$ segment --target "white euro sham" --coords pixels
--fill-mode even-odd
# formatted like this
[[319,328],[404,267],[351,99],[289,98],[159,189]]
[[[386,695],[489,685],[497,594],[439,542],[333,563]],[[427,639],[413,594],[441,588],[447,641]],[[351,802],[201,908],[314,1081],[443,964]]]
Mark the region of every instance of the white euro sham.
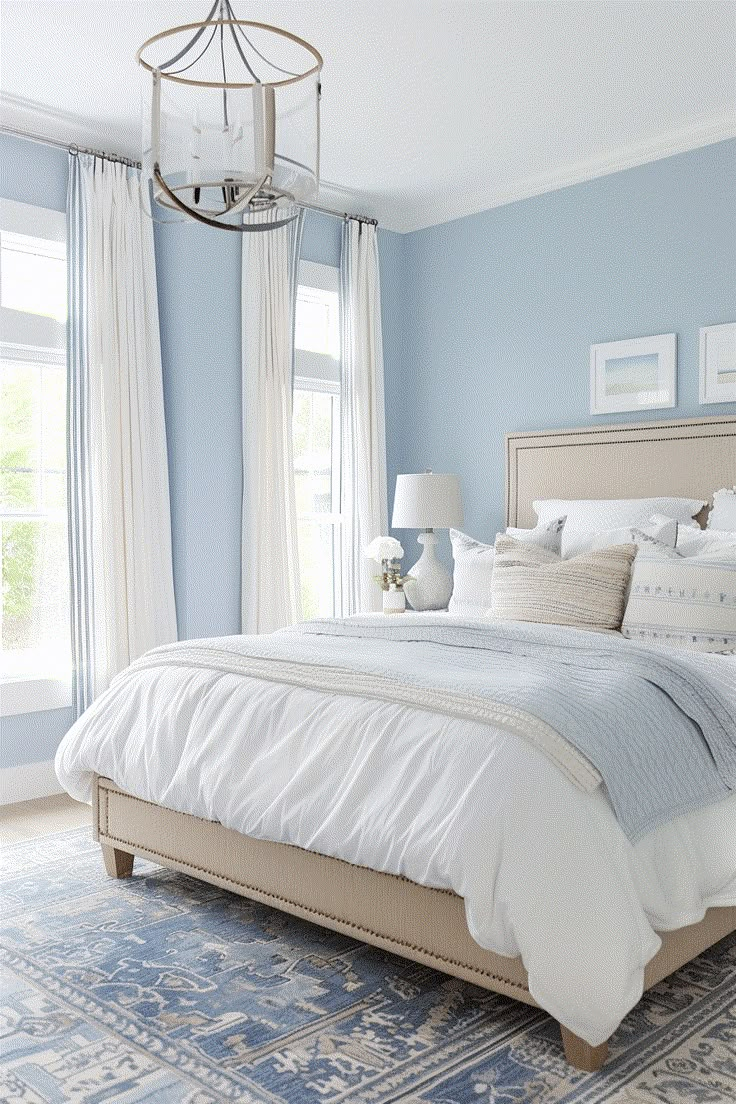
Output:
[[589,533],[635,526],[639,528],[647,524],[652,515],[661,515],[673,519],[683,526],[697,526],[693,519],[705,505],[703,500],[672,497],[596,500],[537,500],[532,503],[540,524],[565,514],[567,519],[562,536],[562,552],[563,558],[574,553],[574,542],[578,533]]

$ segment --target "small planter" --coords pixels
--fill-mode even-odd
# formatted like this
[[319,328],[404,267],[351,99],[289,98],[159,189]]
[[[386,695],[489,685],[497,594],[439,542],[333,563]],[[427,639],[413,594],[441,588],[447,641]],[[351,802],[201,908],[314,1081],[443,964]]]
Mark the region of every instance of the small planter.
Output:
[[392,585],[388,589],[383,591],[383,614],[405,613],[406,608],[406,599],[404,590]]

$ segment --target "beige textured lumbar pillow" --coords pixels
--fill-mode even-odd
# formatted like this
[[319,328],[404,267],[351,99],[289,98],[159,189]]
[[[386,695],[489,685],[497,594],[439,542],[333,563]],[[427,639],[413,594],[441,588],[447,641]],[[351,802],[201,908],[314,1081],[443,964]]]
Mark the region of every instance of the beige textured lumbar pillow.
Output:
[[499,619],[574,626],[592,629],[618,629],[621,624],[631,569],[637,550],[634,544],[616,545],[584,553],[563,561],[557,555],[539,547],[522,543],[510,537],[500,535],[496,540],[494,570],[492,578],[490,616]]

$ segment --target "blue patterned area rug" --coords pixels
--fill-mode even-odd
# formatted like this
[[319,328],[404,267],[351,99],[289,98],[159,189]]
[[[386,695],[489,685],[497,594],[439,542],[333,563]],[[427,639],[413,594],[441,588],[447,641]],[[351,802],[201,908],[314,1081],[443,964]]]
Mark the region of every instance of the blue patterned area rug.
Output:
[[6,848],[4,859],[0,1043],[4,1066],[0,1099],[5,1104],[105,1104],[210,1104],[235,1101],[251,1104],[523,1104],[725,1104],[736,1100],[736,937],[725,940],[645,996],[612,1040],[610,1061],[602,1072],[591,1075],[572,1070],[564,1061],[557,1025],[541,1012],[137,859],[132,880],[115,882],[104,875],[99,848],[82,829]]

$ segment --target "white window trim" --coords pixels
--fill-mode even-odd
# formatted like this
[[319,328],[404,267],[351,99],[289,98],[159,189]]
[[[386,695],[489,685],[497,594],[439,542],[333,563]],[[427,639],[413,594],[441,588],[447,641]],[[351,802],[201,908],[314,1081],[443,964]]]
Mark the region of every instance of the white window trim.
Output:
[[10,233],[16,233],[44,238],[66,244],[66,212],[26,204],[0,197],[0,220],[3,230]]
[[339,397],[341,393],[340,383],[334,380],[297,374],[294,378],[294,389],[312,391],[332,394]]
[[0,716],[4,717],[71,707],[72,701],[71,680],[29,676],[0,680]]
[[[327,354],[295,348],[295,375],[302,380],[322,381],[334,383],[339,394],[340,385],[341,361]],[[298,273],[298,285],[328,292],[337,295],[339,305],[339,270],[331,266],[308,261],[300,261]],[[310,389],[317,390],[316,386]]]
[[[30,673],[19,677],[0,677],[0,716],[4,717],[67,708],[72,705],[71,677],[49,677]],[[37,319],[36,334],[40,324],[48,331],[48,347],[41,350],[35,346],[26,344],[22,313],[4,308],[1,313],[3,334],[2,355],[7,359],[39,361],[48,364],[60,364],[64,358],[66,326],[51,319]],[[66,244],[66,213],[56,210],[37,207],[2,198],[0,202],[0,230],[45,238]]]
[[334,293],[339,295],[339,269],[333,266],[304,260],[300,260],[298,271],[298,284],[304,286],[311,287]]

